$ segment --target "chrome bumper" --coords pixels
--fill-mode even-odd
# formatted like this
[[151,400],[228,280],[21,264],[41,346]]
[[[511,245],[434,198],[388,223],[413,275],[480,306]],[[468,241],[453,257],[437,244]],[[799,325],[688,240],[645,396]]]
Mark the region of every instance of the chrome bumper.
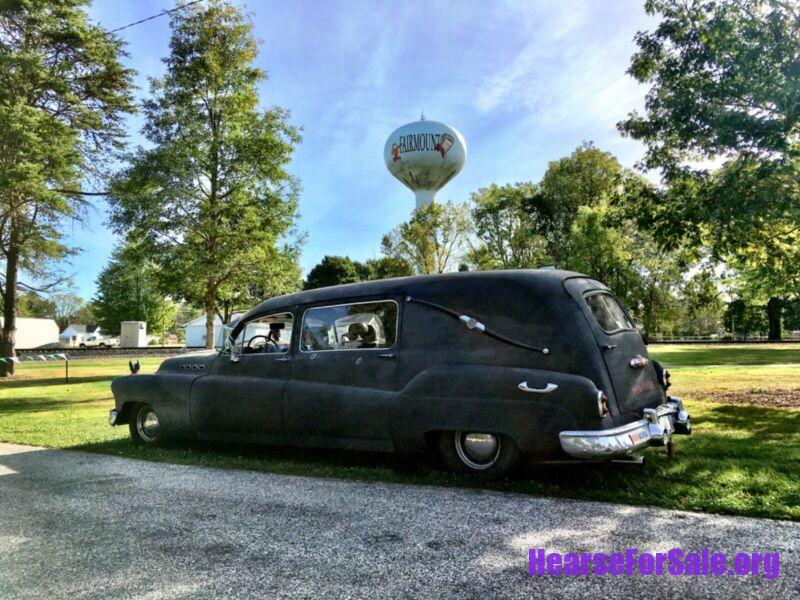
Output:
[[674,434],[687,435],[691,433],[691,421],[679,398],[669,397],[668,402],[653,409],[644,409],[644,418],[612,429],[581,431],[561,431],[559,436],[562,449],[572,457],[583,459],[607,459],[628,456],[649,446],[665,446]]
[[109,425],[113,426],[117,424],[117,422],[119,415],[118,411],[115,409],[111,409],[109,412],[109,418],[108,416]]

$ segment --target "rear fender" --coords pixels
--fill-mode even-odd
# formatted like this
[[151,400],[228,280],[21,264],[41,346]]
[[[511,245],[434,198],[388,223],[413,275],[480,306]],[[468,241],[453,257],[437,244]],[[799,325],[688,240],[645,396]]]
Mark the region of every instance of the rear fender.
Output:
[[426,437],[433,431],[473,431],[503,433],[513,438],[523,453],[540,455],[559,451],[558,433],[562,430],[579,427],[603,428],[597,410],[597,389],[592,381],[584,377],[551,371],[464,364],[440,364],[421,372],[399,393],[395,418],[393,422],[393,437],[396,448],[411,451],[424,450]]

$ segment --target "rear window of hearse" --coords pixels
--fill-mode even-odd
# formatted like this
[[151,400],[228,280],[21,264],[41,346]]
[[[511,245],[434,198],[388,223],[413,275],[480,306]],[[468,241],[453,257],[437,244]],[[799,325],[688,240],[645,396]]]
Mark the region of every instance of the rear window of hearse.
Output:
[[601,327],[605,332],[609,333],[621,330],[633,329],[634,327],[617,300],[612,295],[605,293],[598,293],[586,296],[585,300],[591,311]]
[[388,348],[395,344],[397,329],[398,308],[395,302],[389,301],[365,302],[314,308],[306,310],[303,319],[300,346],[301,351],[307,352]]

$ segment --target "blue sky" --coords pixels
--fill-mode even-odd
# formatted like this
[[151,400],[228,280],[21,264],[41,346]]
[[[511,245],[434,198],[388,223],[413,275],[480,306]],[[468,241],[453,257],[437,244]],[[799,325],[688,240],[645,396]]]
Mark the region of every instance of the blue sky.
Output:
[[[270,74],[260,91],[264,106],[278,105],[292,110],[292,123],[303,128],[303,142],[295,154],[290,171],[302,181],[299,228],[308,234],[301,261],[305,273],[326,254],[340,254],[362,259],[379,256],[380,236],[408,217],[414,205],[413,194],[387,173],[381,153],[387,136],[399,125],[419,118],[422,106],[428,118],[448,123],[464,133],[469,151],[465,169],[437,195],[440,200],[466,201],[470,192],[492,183],[538,180],[550,161],[570,153],[580,142],[590,139],[631,167],[642,155],[642,146],[619,136],[614,124],[642,104],[645,89],[625,74],[638,30],[653,28],[656,21],[644,13],[643,0],[493,1],[424,2],[251,0],[243,4],[252,15],[256,35],[263,43],[257,63]],[[94,294],[96,278],[115,246],[115,237],[104,225],[106,207],[99,201],[85,227],[73,226],[68,233],[70,242],[84,249],[70,265],[78,293],[88,300]],[[128,45],[128,65],[136,70],[140,97],[147,93],[147,78],[161,75],[169,38],[168,18],[162,18],[119,32]],[[175,6],[171,0],[94,0],[89,15],[110,30]],[[140,143],[140,116],[130,118],[131,144]]]

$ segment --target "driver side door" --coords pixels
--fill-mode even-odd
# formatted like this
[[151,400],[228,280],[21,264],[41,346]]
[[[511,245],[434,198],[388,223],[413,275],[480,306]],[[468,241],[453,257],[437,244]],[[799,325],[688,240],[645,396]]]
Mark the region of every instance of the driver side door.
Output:
[[268,441],[269,436],[279,436],[283,431],[282,405],[285,386],[290,376],[294,309],[256,318],[247,323],[236,341],[239,361],[232,361],[230,354],[222,354],[214,361],[208,374],[198,379],[192,387],[192,420],[199,439],[255,442]]

